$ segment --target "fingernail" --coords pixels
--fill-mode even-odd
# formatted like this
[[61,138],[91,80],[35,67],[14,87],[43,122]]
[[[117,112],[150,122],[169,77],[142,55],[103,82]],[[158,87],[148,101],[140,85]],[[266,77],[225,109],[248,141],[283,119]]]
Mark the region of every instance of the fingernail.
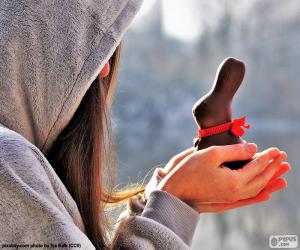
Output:
[[274,151],[277,151],[275,152],[277,156],[278,155],[280,154],[280,150],[276,147],[272,147],[274,148],[270,148]]
[[254,143],[247,143],[246,145],[246,149],[250,154],[251,152],[251,154],[256,152],[257,150],[257,145]]
[[287,159],[287,153],[284,151],[280,151],[281,156],[285,159],[286,157]]

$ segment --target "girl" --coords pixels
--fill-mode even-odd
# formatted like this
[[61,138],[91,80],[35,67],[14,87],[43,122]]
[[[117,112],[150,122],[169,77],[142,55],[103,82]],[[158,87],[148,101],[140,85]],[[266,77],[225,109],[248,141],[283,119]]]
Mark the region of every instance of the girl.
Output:
[[[113,174],[113,151],[110,134],[109,114],[120,54],[121,39],[141,4],[141,0],[93,0],[87,1],[61,0],[1,0],[0,5],[0,102],[0,241],[2,248],[54,248],[111,249],[183,249],[189,248],[199,217],[199,212],[219,212],[269,199],[269,193],[285,188],[286,182],[280,175],[289,170],[289,164],[284,161],[287,154],[274,147],[257,154],[256,144],[235,145],[209,148],[198,152],[189,149],[172,158],[165,168],[157,168],[146,189],[140,188],[114,193],[110,185]],[[111,241],[109,236],[112,230],[104,214],[104,205],[118,202],[128,199],[128,210],[120,215],[119,225]],[[255,155],[255,159],[240,170],[234,171],[221,166],[223,162],[251,159]]]

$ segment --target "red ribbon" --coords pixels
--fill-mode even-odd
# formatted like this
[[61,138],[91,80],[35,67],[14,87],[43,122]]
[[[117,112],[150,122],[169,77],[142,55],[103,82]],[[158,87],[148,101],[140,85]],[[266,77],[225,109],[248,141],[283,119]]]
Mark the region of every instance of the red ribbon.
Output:
[[205,129],[199,129],[198,132],[198,137],[201,138],[213,135],[222,133],[226,131],[229,131],[236,136],[243,136],[245,132],[243,128],[249,129],[250,127],[249,123],[248,125],[245,124],[246,120],[246,116],[243,117],[220,125],[219,125]]

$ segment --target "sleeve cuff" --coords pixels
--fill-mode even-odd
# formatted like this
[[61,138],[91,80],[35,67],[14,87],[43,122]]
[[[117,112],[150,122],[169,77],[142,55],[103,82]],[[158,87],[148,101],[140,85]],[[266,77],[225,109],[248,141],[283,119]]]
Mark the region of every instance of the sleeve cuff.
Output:
[[154,190],[150,195],[146,205],[141,215],[141,216],[149,218],[158,222],[163,225],[167,227],[180,237],[186,244],[190,246],[192,241],[195,230],[199,220],[199,213],[187,204],[171,194],[167,192],[160,190]]

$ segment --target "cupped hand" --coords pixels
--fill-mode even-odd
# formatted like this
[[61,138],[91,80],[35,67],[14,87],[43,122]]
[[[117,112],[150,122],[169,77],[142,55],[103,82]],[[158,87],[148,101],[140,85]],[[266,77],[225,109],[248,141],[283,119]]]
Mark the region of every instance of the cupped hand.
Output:
[[[281,152],[276,148],[270,148],[260,153],[256,153],[256,144],[241,144],[222,146],[215,146],[195,152],[191,149],[186,150],[180,155],[172,159],[164,169],[160,169],[159,174],[161,180],[158,185],[158,189],[164,190],[176,196],[183,201],[195,207],[199,212],[208,211],[219,211],[233,208],[235,206],[239,206],[268,199],[268,195],[264,192],[262,192],[272,178],[280,169],[286,157],[286,152]],[[224,166],[223,163],[231,161],[248,160],[252,158],[254,159],[241,169],[236,170],[232,170]],[[282,189],[286,183],[283,179],[276,180],[276,186],[280,182],[285,184],[281,184]],[[211,209],[214,203],[216,203],[214,209]]]
[[283,178],[278,178],[282,175],[288,172],[291,168],[288,162],[283,162],[280,167],[279,169],[268,183],[258,195],[252,198],[250,198],[231,203],[194,203],[192,206],[199,212],[208,212],[219,213],[233,209],[251,205],[258,203],[264,202],[270,200],[271,196],[271,193],[277,192],[286,188],[287,187],[287,183],[285,179]]

